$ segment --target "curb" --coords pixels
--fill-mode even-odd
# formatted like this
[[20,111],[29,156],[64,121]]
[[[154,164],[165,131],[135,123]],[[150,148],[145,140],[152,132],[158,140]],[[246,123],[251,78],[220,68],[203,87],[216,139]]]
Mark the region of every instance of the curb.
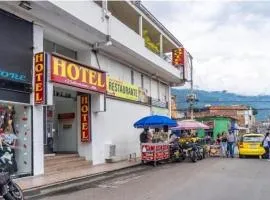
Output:
[[39,199],[45,197],[54,195],[64,193],[81,190],[89,188],[94,187],[96,186],[98,182],[113,178],[118,177],[124,176],[135,172],[138,172],[147,170],[147,166],[142,165],[139,163],[137,164],[110,171],[105,171],[103,172],[90,175],[71,179],[44,186],[37,187],[29,189],[23,191],[25,198],[25,200],[32,200]]

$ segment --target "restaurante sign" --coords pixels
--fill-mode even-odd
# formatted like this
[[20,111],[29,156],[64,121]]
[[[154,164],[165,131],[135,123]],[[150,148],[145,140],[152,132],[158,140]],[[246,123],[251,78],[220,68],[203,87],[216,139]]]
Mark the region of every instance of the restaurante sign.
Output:
[[137,101],[139,100],[139,87],[136,86],[129,83],[124,82],[120,80],[114,79],[108,76],[107,77],[107,94],[117,97],[118,97],[130,100]]
[[56,55],[52,55],[51,58],[51,81],[53,82],[67,85],[83,89],[90,90],[102,93],[106,93],[106,73],[100,70],[95,69],[76,62],[76,61]]

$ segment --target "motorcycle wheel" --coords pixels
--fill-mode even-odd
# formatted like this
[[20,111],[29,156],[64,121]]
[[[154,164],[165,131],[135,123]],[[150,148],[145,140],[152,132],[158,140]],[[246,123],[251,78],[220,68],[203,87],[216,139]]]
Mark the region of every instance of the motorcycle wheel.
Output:
[[2,197],[6,200],[16,200],[12,195],[12,194],[8,192],[7,194]]
[[9,192],[13,197],[15,200],[24,200],[23,193],[21,189],[16,183],[12,182],[11,182],[9,186],[9,190],[10,190]]
[[197,159],[198,159],[195,151],[191,151],[190,155],[191,161],[195,163],[196,161],[197,163]]

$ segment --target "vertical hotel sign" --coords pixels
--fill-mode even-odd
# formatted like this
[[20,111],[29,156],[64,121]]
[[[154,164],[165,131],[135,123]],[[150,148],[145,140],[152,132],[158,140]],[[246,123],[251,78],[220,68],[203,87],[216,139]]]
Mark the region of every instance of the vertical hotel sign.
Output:
[[45,104],[45,54],[43,52],[35,54],[34,63],[34,102],[36,105],[41,104]]
[[175,66],[184,66],[185,62],[185,49],[183,48],[176,48],[178,49],[173,49],[172,52],[172,64]]
[[91,135],[90,131],[89,114],[90,107],[89,102],[89,95],[83,95],[80,97],[81,101],[81,142],[91,142]]

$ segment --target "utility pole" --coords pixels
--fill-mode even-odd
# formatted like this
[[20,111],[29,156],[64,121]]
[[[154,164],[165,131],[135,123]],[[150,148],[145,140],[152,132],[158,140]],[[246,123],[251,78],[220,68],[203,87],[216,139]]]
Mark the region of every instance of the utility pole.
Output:
[[194,91],[193,84],[194,86],[193,77],[193,58],[189,52],[187,52],[189,61],[190,61],[190,68],[191,66],[190,74],[191,78],[190,83],[190,92],[187,96],[186,99],[187,97],[187,102],[189,103],[190,115],[191,120],[195,119],[194,118],[194,110],[193,108],[194,104],[197,100],[195,93],[194,95]]

